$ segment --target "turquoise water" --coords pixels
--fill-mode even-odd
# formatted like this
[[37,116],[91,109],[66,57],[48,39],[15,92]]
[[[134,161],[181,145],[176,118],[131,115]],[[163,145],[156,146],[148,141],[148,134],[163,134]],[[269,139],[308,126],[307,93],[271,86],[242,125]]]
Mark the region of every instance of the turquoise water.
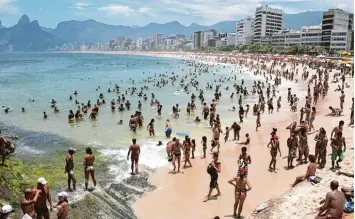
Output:
[[[193,91],[197,97],[199,93],[189,88],[189,94],[182,92],[178,82],[182,77],[187,76],[186,82],[195,76],[189,74],[195,70],[179,59],[131,55],[77,54],[39,53],[2,53],[0,57],[0,106],[11,107],[11,112],[6,115],[3,108],[0,113],[0,121],[12,126],[27,130],[39,132],[49,132],[75,141],[84,145],[90,145],[99,149],[109,156],[123,157],[132,137],[138,138],[140,143],[147,146],[143,149],[148,155],[141,161],[149,165],[151,158],[155,159],[154,167],[165,164],[165,148],[155,146],[157,141],[165,139],[164,133],[165,119],[170,118],[173,129],[173,134],[179,131],[189,132],[193,134],[201,134],[206,133],[209,137],[211,132],[208,124],[204,122],[196,125],[193,121],[196,115],[201,118],[201,104],[199,100],[196,101],[197,111],[189,116],[184,108],[190,100],[190,96]],[[207,83],[222,84],[222,97],[218,103],[217,114],[220,114],[222,124],[229,125],[238,120],[237,112],[227,111],[238,104],[237,94],[232,100],[230,96],[234,83],[240,84],[242,78],[249,89],[250,97],[243,99],[243,105],[248,104],[252,106],[258,98],[251,95],[251,87],[254,80],[265,80],[259,76],[255,76],[246,70],[234,65],[217,65],[211,67],[209,73],[201,73],[196,79],[200,83],[199,87],[205,90],[204,95],[206,103],[211,103],[214,91],[205,89]],[[89,120],[87,114],[84,120],[70,125],[67,118],[69,110],[76,111],[75,98],[81,103],[86,104],[90,99],[93,106],[98,98],[99,93],[103,93],[106,104],[100,107],[99,115],[96,122]],[[150,88],[144,91],[148,97],[147,101],[136,95],[124,95],[131,103],[131,110],[123,112],[111,112],[110,101],[118,96],[115,92],[107,93],[108,88],[114,88],[115,83],[120,86],[120,95],[131,87],[137,87],[137,91],[145,85]],[[138,100],[143,103],[142,112],[145,120],[143,128],[138,130],[137,134],[132,133],[128,127],[129,116],[138,110]],[[177,82],[161,88],[154,87],[152,83],[146,83],[143,81],[149,77],[158,80],[160,74],[167,74],[171,76],[173,71],[179,77]],[[292,83],[284,81],[277,95],[283,96],[283,101],[286,101],[288,87],[292,86],[293,91],[297,93],[298,86]],[[163,106],[162,117],[157,117],[157,108],[149,106],[152,92]],[[156,120],[155,125],[156,137],[150,138],[145,128],[152,117]],[[181,109],[180,118],[174,119],[171,114],[172,108],[177,102]],[[56,99],[60,113],[55,114],[50,106],[50,100]],[[35,145],[26,145],[28,153],[38,150]],[[73,94],[75,90],[80,94],[76,97],[73,95],[73,100],[69,101],[69,96]],[[282,116],[290,108],[283,108],[278,115]],[[43,120],[43,114],[46,110],[49,119]],[[226,80],[237,74],[237,80]],[[122,119],[124,124],[118,126],[117,122]],[[227,91],[223,90],[227,85],[231,89]],[[22,107],[26,109],[25,113],[20,112]],[[35,99],[35,103],[28,100]],[[256,121],[252,119],[252,125]]]

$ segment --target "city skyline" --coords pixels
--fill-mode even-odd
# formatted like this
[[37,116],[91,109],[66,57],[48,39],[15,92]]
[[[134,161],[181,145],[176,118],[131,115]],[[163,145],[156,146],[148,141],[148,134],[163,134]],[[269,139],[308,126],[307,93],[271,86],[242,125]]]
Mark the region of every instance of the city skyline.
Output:
[[147,1],[139,0],[134,2],[127,0],[103,0],[99,2],[92,0],[79,1],[71,0],[55,0],[51,1],[41,0],[0,0],[0,19],[4,26],[11,26],[17,23],[18,19],[21,14],[26,14],[34,20],[38,20],[43,27],[55,28],[59,22],[70,20],[81,20],[94,19],[100,22],[116,25],[124,25],[131,26],[135,25],[142,26],[152,23],[165,23],[173,21],[177,21],[186,26],[195,23],[202,25],[209,25],[224,21],[232,20],[235,21],[254,14],[256,6],[267,5],[281,9],[286,13],[292,14],[307,11],[320,11],[332,8],[341,8],[353,13],[354,2],[351,0],[339,0],[335,1],[329,0],[312,1],[302,0],[266,0],[262,1],[254,0],[249,0],[241,2],[237,2],[234,0],[215,1],[209,0],[157,0]]

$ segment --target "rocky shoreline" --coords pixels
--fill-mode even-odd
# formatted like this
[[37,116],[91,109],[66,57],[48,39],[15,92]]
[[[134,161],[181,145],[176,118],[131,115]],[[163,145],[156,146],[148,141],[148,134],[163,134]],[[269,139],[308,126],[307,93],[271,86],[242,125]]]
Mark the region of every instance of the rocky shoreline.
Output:
[[[91,193],[84,192],[80,189],[72,196],[83,196],[78,200],[69,197],[70,209],[70,218],[103,219],[115,218],[116,219],[137,219],[131,206],[134,201],[145,192],[154,190],[155,186],[151,185],[148,181],[149,174],[154,171],[148,168],[144,168],[144,172],[142,172],[138,175],[124,179],[120,182],[115,182],[103,164],[98,163],[97,168],[103,174],[98,177],[99,186],[98,190]],[[56,153],[52,153],[46,158],[41,156],[37,161],[45,166],[41,166],[37,163],[32,164],[30,160],[28,160],[21,156],[17,156],[16,151],[6,158],[6,167],[0,167],[0,205],[9,204],[13,206],[14,211],[10,218],[21,219],[23,215],[21,209],[20,202],[23,197],[23,190],[34,187],[35,183],[34,178],[44,176],[50,182],[52,199],[54,204],[57,200],[56,193],[64,189],[66,185],[66,176],[63,175],[63,170],[56,165],[57,159],[61,162],[62,156],[58,159]],[[6,129],[5,137],[11,141],[13,146],[25,138],[33,138],[25,132],[19,134],[23,130],[17,130],[13,132],[18,135],[9,135],[13,131]],[[19,151],[24,144],[18,144],[17,148]],[[55,212],[51,212],[52,219],[56,217]],[[82,171],[77,171],[79,176]],[[47,158],[52,159],[48,162]],[[37,132],[36,135],[41,135]],[[0,126],[3,131],[4,129]]]

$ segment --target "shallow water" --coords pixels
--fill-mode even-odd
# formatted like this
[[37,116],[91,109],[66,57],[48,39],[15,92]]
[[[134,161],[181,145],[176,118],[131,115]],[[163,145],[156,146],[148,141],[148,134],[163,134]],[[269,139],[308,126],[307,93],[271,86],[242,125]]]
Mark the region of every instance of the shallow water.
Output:
[[[165,140],[164,131],[165,119],[170,118],[173,130],[173,136],[177,132],[188,132],[194,135],[201,135],[206,132],[210,133],[209,125],[205,122],[196,125],[193,121],[196,116],[202,117],[200,100],[196,101],[198,111],[188,116],[184,108],[193,92],[198,96],[198,92],[191,90],[189,94],[184,93],[178,82],[185,75],[195,70],[179,59],[131,55],[70,54],[46,53],[6,53],[0,55],[0,106],[11,107],[11,113],[5,114],[3,109],[0,113],[0,120],[6,124],[38,133],[29,137],[20,145],[19,152],[28,155],[32,153],[40,154],[53,150],[66,150],[68,146],[52,136],[63,137],[72,141],[76,145],[89,145],[102,151],[113,164],[111,168],[113,174],[118,174],[117,178],[122,179],[125,175],[119,174],[129,143],[134,136],[143,145],[141,162],[150,167],[155,168],[166,164],[164,148],[155,146],[158,140]],[[222,124],[227,125],[237,119],[237,112],[227,111],[238,104],[237,94],[232,100],[229,96],[234,83],[240,84],[242,78],[250,93],[253,80],[265,80],[260,76],[255,76],[246,70],[234,65],[218,65],[211,68],[209,73],[201,73],[197,78],[201,88],[205,90],[205,102],[211,102],[214,91],[205,89],[207,83],[222,84],[222,96],[218,104],[218,114],[220,114]],[[86,104],[89,99],[93,106],[98,98],[99,93],[103,93],[107,104],[100,107],[100,111],[97,121],[91,121],[87,117],[82,121],[69,124],[67,118],[69,110],[76,111],[75,99]],[[130,112],[111,112],[110,105],[110,100],[118,98],[115,92],[107,93],[108,88],[114,88],[115,83],[120,86],[121,95],[130,87],[137,87],[137,91],[146,84],[150,89],[144,91],[148,97],[147,102],[136,95],[124,95],[132,103]],[[145,126],[138,130],[137,134],[132,133],[128,127],[128,119],[137,109],[138,99],[143,103],[142,111],[146,126],[152,117],[156,120],[155,125],[156,136],[150,138]],[[144,79],[161,74],[173,74],[179,75],[178,81],[161,88],[154,87],[152,83],[144,83]],[[291,86],[294,93],[298,93],[299,85],[283,80],[277,96],[282,96],[283,102],[287,100],[287,88]],[[157,116],[156,108],[149,105],[152,92],[163,105],[162,117]],[[177,103],[181,106],[180,118],[176,119],[171,116],[172,106]],[[243,100],[243,105],[249,104],[252,112],[252,106],[257,100],[256,96],[250,95]],[[50,106],[51,99],[55,99],[61,112],[56,114]],[[289,108],[285,106],[278,115],[278,119],[285,115]],[[70,102],[69,97],[76,89],[79,95]],[[237,80],[228,81],[224,78],[237,75]],[[43,120],[43,114],[46,110],[49,119]],[[121,118],[124,125],[116,125]],[[227,91],[223,90],[227,85],[231,89]],[[22,107],[26,109],[25,113],[20,112]],[[188,75],[188,81],[194,76]],[[28,100],[35,99],[35,103]],[[44,143],[39,145],[39,141]],[[100,89],[96,91],[99,85]]]

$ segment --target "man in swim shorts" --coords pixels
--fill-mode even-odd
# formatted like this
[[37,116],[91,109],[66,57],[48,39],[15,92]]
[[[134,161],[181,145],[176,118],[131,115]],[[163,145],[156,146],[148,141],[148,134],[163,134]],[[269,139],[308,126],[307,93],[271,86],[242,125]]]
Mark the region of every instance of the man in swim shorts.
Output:
[[[338,168],[340,168],[339,164],[344,158],[343,152],[347,151],[346,150],[346,144],[345,139],[346,138],[342,137],[342,132],[337,132],[336,137],[336,138],[332,140],[331,144],[332,150],[332,157],[331,155],[332,161],[332,169],[334,169],[334,166],[336,160],[337,169]],[[344,146],[344,150],[343,148]],[[338,157],[338,161],[337,159]]]
[[[131,175],[139,174],[138,173],[138,164],[140,152],[140,145],[136,144],[136,140],[134,137],[132,140],[132,145],[130,145],[129,150],[127,156],[127,160],[129,160],[129,156],[131,153]],[[135,168],[135,173],[134,171]]]
[[89,176],[91,175],[92,180],[94,184],[95,187],[96,185],[95,173],[94,166],[95,156],[92,151],[90,147],[87,147],[86,150],[86,155],[85,155],[83,164],[84,164],[85,182],[85,190],[88,190],[88,186]]
[[73,189],[76,190],[76,179],[74,173],[74,165],[73,156],[76,150],[77,149],[71,148],[70,147],[66,156],[66,160],[65,173],[69,174],[68,175],[68,182],[67,180],[68,186],[68,191],[74,191],[71,188],[71,182],[73,182]]

